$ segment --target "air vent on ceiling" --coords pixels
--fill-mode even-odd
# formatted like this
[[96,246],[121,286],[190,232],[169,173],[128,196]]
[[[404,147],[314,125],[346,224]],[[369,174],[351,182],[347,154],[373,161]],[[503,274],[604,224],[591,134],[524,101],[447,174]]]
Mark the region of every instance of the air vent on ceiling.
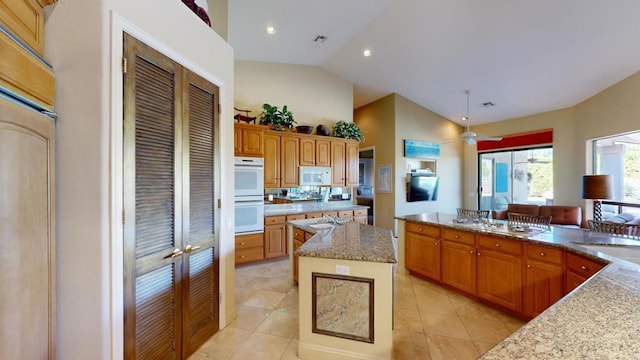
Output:
[[489,101],[485,102],[484,101],[481,105],[481,106],[486,107],[492,107],[496,105],[493,102]]
[[324,35],[316,35],[313,40],[314,42],[319,43],[324,43],[327,39],[328,37]]

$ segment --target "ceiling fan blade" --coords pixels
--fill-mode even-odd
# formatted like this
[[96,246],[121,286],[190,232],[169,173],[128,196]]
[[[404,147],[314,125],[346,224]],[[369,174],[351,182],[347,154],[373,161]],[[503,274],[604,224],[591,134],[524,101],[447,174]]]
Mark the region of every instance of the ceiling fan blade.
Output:
[[450,143],[462,141],[465,139],[458,138],[455,138],[451,139],[445,139],[440,143]]
[[476,135],[476,140],[481,141],[501,141],[502,139],[502,137],[493,137],[480,135]]

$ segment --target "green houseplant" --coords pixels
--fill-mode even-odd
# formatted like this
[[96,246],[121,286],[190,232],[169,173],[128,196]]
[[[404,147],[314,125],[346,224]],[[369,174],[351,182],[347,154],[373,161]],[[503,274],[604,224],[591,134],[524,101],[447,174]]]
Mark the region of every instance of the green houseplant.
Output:
[[259,124],[264,125],[270,125],[271,129],[276,130],[283,131],[287,129],[292,129],[296,122],[293,117],[293,113],[289,111],[287,105],[284,105],[280,111],[277,106],[273,106],[266,103],[262,105],[263,111],[260,115],[260,119]]
[[338,121],[333,129],[333,135],[336,137],[341,137],[347,139],[352,139],[356,140],[360,142],[364,141],[364,137],[360,129],[357,124],[350,122]]

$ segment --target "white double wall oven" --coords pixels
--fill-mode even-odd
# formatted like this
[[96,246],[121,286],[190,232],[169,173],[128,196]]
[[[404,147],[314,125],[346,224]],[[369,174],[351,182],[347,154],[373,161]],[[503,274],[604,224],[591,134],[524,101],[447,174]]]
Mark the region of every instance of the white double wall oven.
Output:
[[235,157],[234,175],[235,223],[235,234],[263,232],[264,230],[264,159],[251,157]]

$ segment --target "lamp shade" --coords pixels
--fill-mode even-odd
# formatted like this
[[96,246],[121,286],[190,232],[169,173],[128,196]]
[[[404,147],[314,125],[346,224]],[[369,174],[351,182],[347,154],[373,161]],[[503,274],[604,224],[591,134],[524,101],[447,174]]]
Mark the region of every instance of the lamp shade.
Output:
[[613,181],[611,175],[583,175],[582,198],[585,199],[611,199],[613,196]]

